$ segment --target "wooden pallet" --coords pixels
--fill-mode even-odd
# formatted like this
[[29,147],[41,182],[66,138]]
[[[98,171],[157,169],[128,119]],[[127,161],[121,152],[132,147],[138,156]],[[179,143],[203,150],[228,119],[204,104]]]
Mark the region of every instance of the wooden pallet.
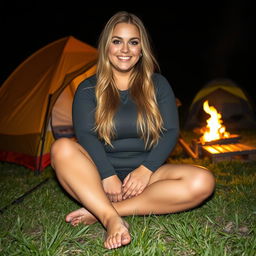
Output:
[[239,143],[235,143],[233,144],[222,144],[206,145],[202,146],[202,151],[203,155],[211,157],[213,161],[229,160],[234,159],[255,160],[256,160],[256,148],[243,144]]

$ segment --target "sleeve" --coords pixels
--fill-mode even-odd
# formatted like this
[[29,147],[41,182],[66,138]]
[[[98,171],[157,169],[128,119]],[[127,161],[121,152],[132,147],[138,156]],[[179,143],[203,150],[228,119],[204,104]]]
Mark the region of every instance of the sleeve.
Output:
[[155,82],[157,97],[158,106],[163,119],[164,125],[164,130],[161,137],[158,142],[158,144],[153,147],[149,153],[147,157],[142,164],[143,165],[152,171],[157,170],[166,160],[176,145],[179,133],[179,125],[178,112],[176,104],[176,100],[172,89],[166,78],[159,74]]
[[95,120],[94,116],[96,104],[95,93],[95,87],[88,86],[88,82],[84,81],[83,83],[79,85],[75,94],[73,102],[72,111],[73,124],[75,133],[79,143],[89,154],[93,160],[99,172],[102,179],[103,179],[116,174],[114,168],[111,164],[106,155],[102,142],[99,140],[95,131],[93,131]]

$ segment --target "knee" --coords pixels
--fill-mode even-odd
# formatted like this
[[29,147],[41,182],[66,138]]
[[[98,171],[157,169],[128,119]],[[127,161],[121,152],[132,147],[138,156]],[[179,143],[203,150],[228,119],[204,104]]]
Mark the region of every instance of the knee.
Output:
[[191,196],[196,200],[202,201],[206,199],[210,196],[211,196],[214,190],[215,186],[215,180],[213,174],[208,170],[202,168],[193,178],[192,182],[191,180],[190,188]]
[[73,148],[72,146],[73,142],[70,139],[66,138],[62,138],[57,140],[52,144],[50,152],[51,154],[51,163],[53,168],[54,166],[54,164],[56,161],[66,159],[72,155]]

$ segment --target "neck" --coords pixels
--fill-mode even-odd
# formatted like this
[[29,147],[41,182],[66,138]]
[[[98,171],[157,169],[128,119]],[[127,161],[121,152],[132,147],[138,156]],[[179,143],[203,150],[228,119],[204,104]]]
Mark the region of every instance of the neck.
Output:
[[114,73],[114,80],[116,85],[119,90],[125,90],[129,89],[130,72],[127,72],[123,73]]

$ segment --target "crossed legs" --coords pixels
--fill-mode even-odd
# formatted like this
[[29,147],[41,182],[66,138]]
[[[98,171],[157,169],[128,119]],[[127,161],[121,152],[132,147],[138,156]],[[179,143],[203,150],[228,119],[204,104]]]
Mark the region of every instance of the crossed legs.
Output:
[[66,220],[74,225],[82,222],[86,224],[90,224],[99,220],[107,231],[107,236],[104,243],[106,248],[113,249],[130,243],[131,239],[128,228],[128,224],[120,216],[158,214],[164,214],[177,212],[193,208],[201,203],[213,193],[215,183],[213,176],[210,171],[198,166],[188,165],[174,165],[168,164],[164,165],[152,174],[149,184],[140,195],[115,203],[111,203],[107,197],[104,191],[101,180],[96,167],[89,155],[79,144],[69,139],[60,139],[55,142],[52,147],[52,165],[61,184],[69,194],[85,207],[66,215]]

